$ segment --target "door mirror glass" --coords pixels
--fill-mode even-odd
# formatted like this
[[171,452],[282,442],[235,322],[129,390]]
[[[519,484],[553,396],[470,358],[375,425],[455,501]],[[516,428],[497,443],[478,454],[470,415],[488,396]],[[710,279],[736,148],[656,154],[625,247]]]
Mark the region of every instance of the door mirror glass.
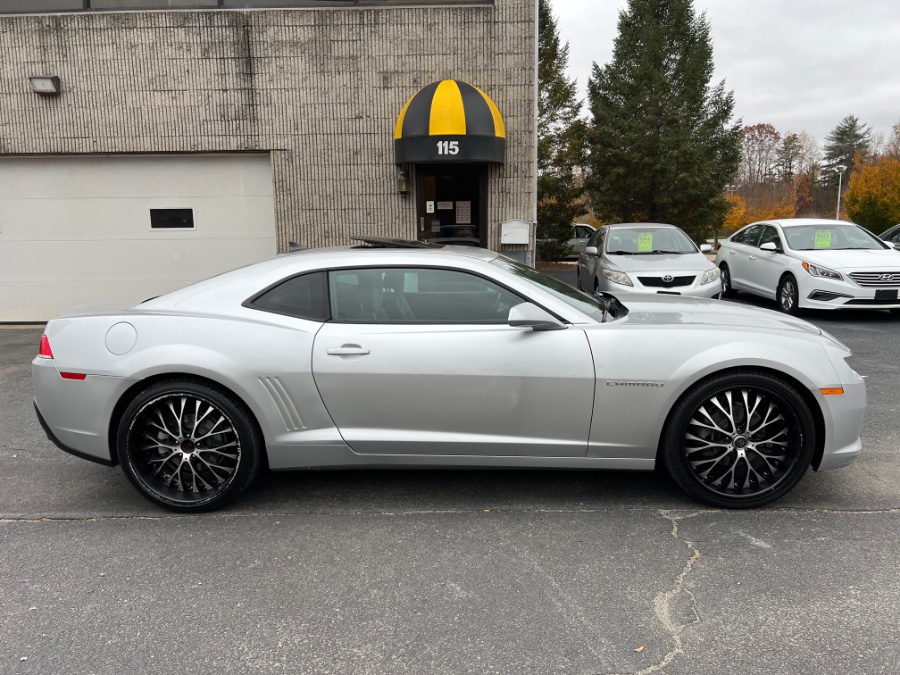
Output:
[[713,249],[713,247],[709,244],[704,243],[706,244],[701,244],[699,248],[701,253],[706,254],[712,253]]
[[594,246],[586,246],[583,251],[585,255],[591,256],[595,256],[599,255],[599,251],[598,247]]
[[536,331],[557,330],[564,329],[567,327],[554,317],[541,308],[531,303],[526,302],[513,306],[509,312],[508,322],[510,326],[517,327],[529,327]]

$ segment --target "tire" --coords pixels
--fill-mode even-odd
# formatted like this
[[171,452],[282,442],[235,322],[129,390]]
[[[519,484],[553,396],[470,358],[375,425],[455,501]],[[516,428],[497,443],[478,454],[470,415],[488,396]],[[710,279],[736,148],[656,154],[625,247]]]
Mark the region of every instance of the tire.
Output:
[[778,304],[779,310],[789,315],[796,316],[799,312],[799,297],[796,280],[794,276],[790,274],[786,274],[782,278],[779,283],[776,294],[776,299]]
[[215,386],[187,379],[171,379],[155,383],[140,393],[124,411],[117,430],[117,452],[124,472],[133,485],[146,499],[169,510],[186,513],[214,510],[234,500],[247,489],[259,473],[263,460],[264,442],[255,420],[242,402],[230,392]]
[[738,292],[731,286],[730,272],[727,264],[722,264],[720,267],[721,282],[722,286],[721,294],[721,298],[732,298],[736,296]]
[[806,402],[792,386],[772,375],[748,370],[713,376],[697,384],[673,408],[663,435],[662,458],[671,477],[689,495],[714,506],[728,508],[753,508],[775,501],[791,490],[804,475],[811,462],[815,446],[815,423]]

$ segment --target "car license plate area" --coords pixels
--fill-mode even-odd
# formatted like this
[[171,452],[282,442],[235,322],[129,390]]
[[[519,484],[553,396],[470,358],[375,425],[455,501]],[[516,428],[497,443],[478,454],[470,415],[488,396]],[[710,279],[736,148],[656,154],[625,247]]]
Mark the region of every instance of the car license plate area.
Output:
[[884,301],[886,302],[897,301],[898,297],[898,293],[897,289],[880,289],[875,291],[875,300]]

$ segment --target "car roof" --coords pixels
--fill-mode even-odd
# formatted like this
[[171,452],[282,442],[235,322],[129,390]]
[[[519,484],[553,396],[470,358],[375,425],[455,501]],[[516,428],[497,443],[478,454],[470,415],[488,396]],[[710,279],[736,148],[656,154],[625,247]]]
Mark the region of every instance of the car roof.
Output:
[[607,225],[607,227],[616,229],[617,228],[651,227],[676,228],[677,226],[671,224],[648,222],[630,222],[628,223],[616,223]]
[[805,218],[796,218],[794,219],[777,219],[761,221],[752,224],[777,224],[783,228],[787,228],[800,226],[819,225],[848,225],[852,226],[856,224],[848,221],[829,219]]
[[446,245],[442,246],[401,247],[385,246],[348,246],[308,249],[282,254],[270,259],[231,270],[195,283],[142,303],[148,309],[174,305],[187,299],[230,288],[237,294],[245,294],[287,275],[317,268],[322,269],[333,267],[362,267],[382,264],[395,267],[406,265],[448,264],[453,259],[475,260],[489,263],[500,256],[497,252],[474,247]]

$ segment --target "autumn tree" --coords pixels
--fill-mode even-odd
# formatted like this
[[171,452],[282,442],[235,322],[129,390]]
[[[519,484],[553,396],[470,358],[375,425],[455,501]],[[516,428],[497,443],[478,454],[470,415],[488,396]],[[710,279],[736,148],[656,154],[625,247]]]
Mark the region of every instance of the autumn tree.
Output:
[[750,126],[745,126],[740,132],[741,144],[741,164],[740,175],[743,183],[750,186],[772,181],[781,135],[771,124],[761,123]]
[[577,173],[584,161],[585,123],[577,117],[582,103],[576,99],[576,82],[565,77],[569,51],[568,44],[561,44],[556,21],[553,15],[550,0],[539,0],[539,53],[538,73],[539,85],[538,118],[538,237],[542,256],[554,260],[560,259],[569,253],[567,243],[573,232],[572,224],[574,219],[585,212],[582,196],[583,189]]
[[745,200],[737,193],[729,193],[724,196],[729,208],[725,215],[722,228],[726,233],[732,233],[750,222],[746,217],[746,213],[747,209]]
[[588,85],[589,106],[593,124],[589,137],[590,169],[588,188],[593,207],[601,218],[611,221],[651,221],[675,223],[700,240],[720,224],[728,208],[722,191],[735,175],[740,160],[740,125],[731,122],[734,105],[733,94],[725,90],[724,82],[711,87],[714,56],[707,17],[695,14],[692,0],[629,0],[627,8],[620,13],[612,60],[605,67],[594,64]]
[[805,217],[809,216],[812,205],[812,183],[807,173],[801,173],[797,181],[797,186],[795,192],[794,213],[794,217]]
[[858,166],[850,178],[844,200],[848,218],[878,234],[900,221],[900,159],[883,157],[875,162]]
[[883,155],[885,157],[900,160],[900,123],[898,123],[893,125],[891,134],[886,140]]

